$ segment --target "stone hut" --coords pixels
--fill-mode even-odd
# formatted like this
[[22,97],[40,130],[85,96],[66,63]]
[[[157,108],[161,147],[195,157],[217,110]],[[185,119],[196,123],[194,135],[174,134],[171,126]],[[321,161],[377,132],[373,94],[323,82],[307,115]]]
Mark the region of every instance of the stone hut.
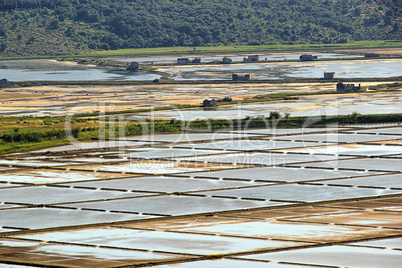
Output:
[[240,75],[233,73],[232,74],[232,80],[235,81],[246,81],[251,80],[251,74]]
[[365,53],[365,57],[368,58],[380,57],[380,54],[374,53]]
[[1,79],[0,80],[0,88],[9,87],[11,87],[15,85],[14,83],[9,81],[5,78]]
[[232,63],[232,59],[227,57],[224,57],[222,60],[222,64],[231,64]]
[[134,71],[138,70],[139,66],[139,63],[137,62],[131,62],[129,66],[128,66],[126,70],[133,71]]
[[259,56],[258,54],[256,55],[251,55],[246,58],[247,57],[243,58],[244,63],[245,62],[259,61],[257,60],[259,60]]
[[214,99],[210,100],[206,99],[203,101],[203,103],[202,107],[210,107],[215,106],[217,105],[217,101]]
[[339,82],[336,87],[336,90],[339,91],[348,92],[359,91],[361,88],[361,84],[360,84],[357,86],[356,86],[353,84],[344,84],[341,82]]
[[189,58],[178,58],[177,61],[178,64],[185,64],[190,62]]
[[335,75],[335,72],[324,72],[324,79],[334,79]]
[[304,54],[300,56],[299,59],[303,61],[310,61],[314,60],[318,58],[318,56],[314,56],[310,54]]

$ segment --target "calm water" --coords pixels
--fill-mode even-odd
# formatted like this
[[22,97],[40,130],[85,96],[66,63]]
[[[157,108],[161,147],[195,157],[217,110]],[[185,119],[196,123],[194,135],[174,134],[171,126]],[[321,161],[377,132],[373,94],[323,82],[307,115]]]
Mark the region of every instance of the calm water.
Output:
[[117,70],[84,66],[85,65],[77,65],[60,62],[44,60],[23,60],[21,61],[0,61],[0,78],[6,78],[11,81],[70,81],[103,80],[129,81],[148,80],[153,80],[162,77],[158,74],[144,71],[132,72],[121,70]]
[[[175,80],[230,80],[233,72],[242,74],[249,72],[254,80],[269,79],[310,78],[322,78],[324,72],[335,72],[336,78],[364,78],[381,77],[381,78],[402,76],[402,59],[379,59],[377,60],[355,60],[298,62],[254,63],[223,65],[177,65],[160,67],[159,71],[170,73]],[[128,81],[138,81],[142,80],[149,81],[161,77],[159,74],[145,71],[131,72],[121,70],[100,68],[77,65],[54,61],[44,60],[25,60],[21,61],[0,61],[0,78],[6,78],[11,81],[66,81],[105,80]]]

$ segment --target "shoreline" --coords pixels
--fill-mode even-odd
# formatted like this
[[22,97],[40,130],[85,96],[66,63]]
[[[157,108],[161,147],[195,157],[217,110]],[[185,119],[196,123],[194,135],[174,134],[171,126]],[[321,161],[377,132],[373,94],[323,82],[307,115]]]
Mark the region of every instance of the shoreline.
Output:
[[0,57],[0,61],[5,60],[41,59],[86,58],[124,57],[128,57],[133,56],[137,57],[142,56],[176,56],[181,54],[196,55],[200,54],[205,55],[209,54],[213,55],[220,54],[228,54],[233,53],[237,54],[246,53],[273,53],[271,54],[287,52],[310,51],[318,51],[327,52],[344,50],[347,51],[354,52],[358,50],[362,50],[365,52],[371,52],[368,50],[396,50],[398,56],[402,56],[402,41],[396,40],[379,40],[377,41],[357,41],[352,43],[340,44],[320,44],[270,45],[251,46],[247,45],[217,46],[203,47],[199,47],[194,50],[194,47],[171,47],[151,48],[125,49],[101,51],[95,51],[77,54],[68,54],[44,56],[42,55],[20,56],[6,57]]

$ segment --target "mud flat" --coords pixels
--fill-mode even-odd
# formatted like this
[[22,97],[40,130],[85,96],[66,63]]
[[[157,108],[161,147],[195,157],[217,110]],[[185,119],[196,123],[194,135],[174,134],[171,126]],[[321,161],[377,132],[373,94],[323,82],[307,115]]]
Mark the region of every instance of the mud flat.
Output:
[[[398,113],[401,109],[401,92],[391,92],[393,93],[370,94],[361,93],[359,94],[326,95],[300,96],[298,100],[248,104],[240,102],[230,106],[216,108],[218,109],[205,110],[201,108],[197,109],[176,111],[178,110],[154,112],[152,114],[155,118],[166,119],[192,120],[213,118],[228,119],[236,119],[248,117],[263,116],[267,116],[272,111],[277,111],[283,114],[288,113],[292,116],[316,116],[327,115],[327,116],[352,114],[353,112],[357,112],[361,114],[379,114]],[[151,113],[143,113],[142,116],[151,116]]]
[[162,66],[158,67],[158,71],[171,74],[172,78],[179,81],[194,80],[230,80],[232,73],[245,73],[250,74],[254,80],[273,80],[295,78],[322,78],[325,72],[335,72],[336,77],[349,79],[356,78],[369,78],[378,77],[386,78],[402,76],[400,69],[401,59],[397,58],[395,59],[359,60],[347,61],[319,61],[299,62],[251,63],[246,63],[227,65],[188,65]]
[[99,110],[100,103],[105,103],[107,109],[120,110],[148,108],[181,104],[187,104],[200,105],[205,98],[222,98],[226,96],[231,96],[234,100],[239,101],[260,94],[265,94],[270,92],[277,93],[282,93],[295,91],[300,92],[312,92],[325,91],[336,88],[334,84],[323,84],[319,83],[303,84],[268,84],[222,84],[216,85],[212,84],[176,85],[153,85],[131,86],[46,86],[3,89],[0,93],[1,103],[0,112],[4,115],[10,114],[19,115],[39,115],[66,114],[75,107],[78,106],[77,112],[89,112]]
[[[0,115],[29,116],[50,116],[100,111],[118,111],[142,109],[148,109],[185,104],[201,105],[204,99],[220,99],[230,96],[234,101],[233,108],[219,108],[226,112],[209,110],[205,111],[201,110],[189,112],[190,117],[211,118],[224,115],[228,117],[238,116],[238,108],[234,105],[257,95],[275,93],[296,93],[305,92],[309,93],[329,91],[335,91],[336,85],[331,83],[291,83],[277,84],[271,83],[220,84],[160,85],[112,86],[45,86],[4,89],[0,91],[1,104]],[[400,111],[401,95],[399,91],[390,93],[354,94],[311,96],[300,96],[298,101],[274,102],[263,104],[243,105],[244,109],[241,113],[242,117],[258,115],[274,110],[288,112],[295,116],[310,114],[317,110],[325,110],[331,115],[338,114],[349,114],[356,110],[362,113],[394,113]],[[155,116],[163,118],[179,118],[170,112],[158,112]],[[367,82],[362,85],[365,87],[394,82],[388,82]]]

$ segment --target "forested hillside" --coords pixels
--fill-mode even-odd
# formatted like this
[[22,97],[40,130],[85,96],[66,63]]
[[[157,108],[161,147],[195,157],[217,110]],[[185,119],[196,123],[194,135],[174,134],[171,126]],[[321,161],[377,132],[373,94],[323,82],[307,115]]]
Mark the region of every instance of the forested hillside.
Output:
[[0,0],[0,56],[73,53],[81,51],[127,48],[177,46],[203,46],[221,44],[329,43],[344,43],[359,40],[400,40],[402,36],[401,31],[401,14],[402,0],[219,0]]

